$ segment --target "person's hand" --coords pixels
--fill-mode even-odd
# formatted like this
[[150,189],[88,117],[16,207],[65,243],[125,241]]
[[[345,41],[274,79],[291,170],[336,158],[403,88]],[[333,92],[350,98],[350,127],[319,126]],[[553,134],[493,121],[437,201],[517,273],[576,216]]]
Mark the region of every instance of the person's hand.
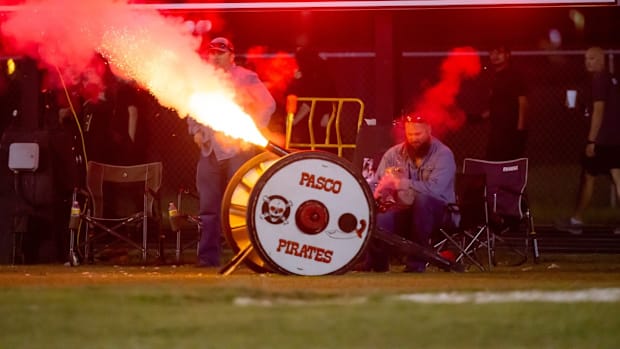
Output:
[[203,132],[198,132],[196,133],[195,133],[193,138],[195,143],[200,149],[204,142],[203,138],[202,133]]
[[394,205],[401,206],[409,206],[413,203],[414,197],[414,191],[409,180],[404,173],[404,169],[397,167],[391,167],[386,169],[384,176],[382,177],[375,190],[374,195],[375,199],[381,204],[379,205],[390,207]]
[[396,201],[394,197],[396,190],[396,180],[393,174],[392,168],[388,168],[385,172],[384,176],[381,179],[377,184],[377,186],[374,191],[374,198],[378,201],[381,206],[392,206]]
[[406,206],[409,206],[413,204],[415,193],[410,183],[409,179],[405,178],[399,178],[396,185],[396,192],[399,204]]
[[69,120],[72,116],[71,114],[71,110],[68,108],[60,108],[58,112],[58,120],[59,124],[63,124],[64,122]]
[[585,152],[586,156],[589,157],[594,157],[595,155],[595,144],[593,143],[589,143],[586,145]]

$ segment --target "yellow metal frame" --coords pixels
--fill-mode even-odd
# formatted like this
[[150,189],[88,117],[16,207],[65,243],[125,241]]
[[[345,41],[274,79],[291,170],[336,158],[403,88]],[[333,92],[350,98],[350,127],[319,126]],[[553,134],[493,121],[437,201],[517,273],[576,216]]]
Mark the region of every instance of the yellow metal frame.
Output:
[[[343,143],[341,131],[341,114],[345,103],[353,103],[359,106],[358,118],[357,119],[356,132],[358,132],[363,122],[364,108],[364,104],[360,99],[354,98],[332,98],[310,97],[297,97],[298,104],[302,102],[310,102],[310,111],[307,120],[310,139],[310,143],[297,143],[291,142],[291,138],[293,126],[294,113],[288,112],[286,122],[286,130],[285,149],[295,148],[315,150],[318,149],[337,149],[338,156],[342,158],[344,149],[355,149],[356,143]],[[325,140],[321,143],[315,139],[315,133],[313,127],[313,123],[316,106],[320,102],[332,102],[333,104],[331,113],[326,126],[326,135]],[[336,131],[336,143],[330,143],[332,129]]]

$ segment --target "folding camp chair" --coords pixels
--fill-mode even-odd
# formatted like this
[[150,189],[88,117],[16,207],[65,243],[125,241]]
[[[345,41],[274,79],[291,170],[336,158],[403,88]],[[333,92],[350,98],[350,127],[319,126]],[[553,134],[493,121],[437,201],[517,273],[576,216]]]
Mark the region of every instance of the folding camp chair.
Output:
[[492,269],[492,254],[490,240],[489,218],[488,207],[486,199],[486,176],[482,174],[476,175],[457,173],[455,182],[456,202],[447,206],[446,226],[439,229],[439,236],[433,243],[433,247],[442,255],[448,253],[452,254],[455,262],[474,266],[483,271]]
[[497,253],[501,249],[503,258],[506,264],[518,265],[527,261],[530,248],[534,263],[539,261],[539,253],[533,219],[525,193],[527,184],[528,168],[528,158],[522,158],[506,161],[490,161],[466,158],[463,163],[463,174],[483,174],[486,178],[487,202],[489,209],[489,218],[491,233],[490,247],[494,264],[498,263]]
[[[74,206],[72,210],[72,218],[70,222],[70,255],[72,264],[78,264],[77,252],[83,251],[84,259],[88,262],[92,262],[95,258],[113,250],[121,245],[137,250],[143,263],[147,260],[148,237],[150,222],[160,239],[159,256],[163,254],[161,242],[163,238],[159,233],[160,210],[159,206],[158,193],[162,183],[162,162],[157,162],[128,166],[119,166],[90,161],[87,165],[87,191],[80,191],[76,189],[74,193]],[[83,241],[78,241],[76,234],[81,226],[80,222],[86,222]],[[75,206],[82,195],[84,199],[83,208]]]

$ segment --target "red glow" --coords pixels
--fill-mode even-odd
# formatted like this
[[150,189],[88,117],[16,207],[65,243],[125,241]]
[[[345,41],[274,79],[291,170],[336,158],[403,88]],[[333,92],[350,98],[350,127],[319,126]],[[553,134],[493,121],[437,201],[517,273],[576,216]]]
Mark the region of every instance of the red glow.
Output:
[[248,65],[252,67],[260,77],[267,87],[276,101],[285,101],[285,92],[288,86],[294,77],[294,74],[297,69],[297,65],[293,56],[284,52],[279,52],[269,58],[264,58],[266,51],[265,47],[253,47],[248,50]]
[[440,81],[425,91],[420,99],[415,104],[415,113],[419,113],[427,119],[432,126],[433,134],[439,137],[443,136],[446,132],[456,130],[464,125],[466,118],[465,114],[455,103],[455,99],[459,92],[462,80],[472,78],[479,74],[481,69],[480,58],[472,47],[454,48],[442,63],[440,75]]
[[99,53],[107,60],[112,71],[119,77],[134,81],[151,92],[163,106],[175,109],[180,117],[191,115],[204,124],[235,138],[241,138],[260,145],[267,143],[250,117],[237,104],[246,104],[235,93],[233,85],[226,74],[205,62],[197,53],[201,39],[191,34],[181,18],[163,16],[154,9],[135,9],[125,0],[90,0],[86,1],[64,0],[31,0],[14,12],[2,28],[3,37],[11,42],[13,52],[28,55],[36,59],[51,72],[59,71],[68,85],[74,85],[79,79],[87,81],[84,92],[89,96],[96,95],[105,79],[101,79],[100,69],[87,69],[94,54]]

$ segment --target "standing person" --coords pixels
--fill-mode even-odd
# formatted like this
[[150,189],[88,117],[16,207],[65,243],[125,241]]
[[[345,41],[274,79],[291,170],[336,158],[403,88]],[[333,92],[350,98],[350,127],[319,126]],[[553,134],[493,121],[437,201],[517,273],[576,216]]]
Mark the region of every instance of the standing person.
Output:
[[502,45],[494,48],[490,52],[490,62],[493,72],[493,76],[490,94],[488,111],[483,114],[483,118],[490,118],[490,132],[486,150],[486,159],[492,161],[512,160],[524,156],[527,134],[526,130],[527,88],[520,73],[512,67],[511,53],[508,47]]
[[[95,54],[88,69],[84,72],[80,94],[84,101],[81,109],[83,128],[85,135],[86,148],[88,160],[96,161],[114,165],[133,165],[144,162],[145,158],[146,146],[143,135],[146,131],[144,127],[139,127],[145,120],[139,120],[138,97],[139,88],[132,82],[124,80],[114,75],[106,59],[99,54]],[[65,108],[61,111],[61,118],[70,117],[69,109]]]
[[[336,98],[336,89],[328,70],[325,60],[313,49],[305,47],[300,47],[296,50],[295,57],[296,63],[298,68],[295,73],[294,78],[285,95],[295,95],[299,97],[326,97]],[[309,128],[309,121],[311,106],[309,102],[301,102],[293,119],[293,128],[291,138],[292,142],[297,143],[310,143]],[[333,103],[329,102],[317,102],[313,115],[312,126],[314,133],[316,143],[324,143],[326,135],[326,128],[329,118],[335,107]]]
[[[247,161],[258,152],[255,147],[243,148],[232,140],[208,127],[198,123],[193,118],[188,118],[189,131],[202,153],[197,165],[196,183],[199,194],[199,213],[202,225],[201,235],[198,250],[198,259],[197,266],[202,267],[215,267],[220,265],[221,245],[221,232],[220,213],[224,191],[228,182],[241,165]],[[275,101],[267,89],[259,79],[257,74],[234,63],[235,53],[233,44],[227,38],[219,37],[211,41],[208,48],[208,61],[215,67],[224,71],[230,78],[237,93],[238,100],[244,111],[251,115],[259,128],[263,129],[267,127],[270,118],[275,109]]]
[[[377,169],[376,179],[375,198],[381,204],[396,202],[393,206],[377,215],[377,227],[391,234],[404,233],[405,237],[424,247],[430,247],[430,235],[442,225],[448,203],[456,201],[454,188],[456,168],[453,152],[439,140],[431,135],[431,127],[424,118],[418,116],[408,117],[404,119],[404,131],[406,140],[388,149],[383,156]],[[378,242],[370,247],[366,268],[378,271],[389,271],[389,255],[386,246]],[[427,261],[415,256],[409,256],[406,261],[405,272],[425,272]]]
[[[591,75],[591,89],[592,109],[590,124],[582,160],[582,170],[578,195],[575,209],[568,223],[570,233],[581,233],[584,220],[584,214],[591,201],[594,188],[595,178],[599,175],[610,175],[615,185],[616,195],[620,199],[620,89],[618,79],[605,70],[605,53],[600,47],[591,47],[585,53],[585,68]],[[616,229],[616,233],[620,233],[620,229]]]

